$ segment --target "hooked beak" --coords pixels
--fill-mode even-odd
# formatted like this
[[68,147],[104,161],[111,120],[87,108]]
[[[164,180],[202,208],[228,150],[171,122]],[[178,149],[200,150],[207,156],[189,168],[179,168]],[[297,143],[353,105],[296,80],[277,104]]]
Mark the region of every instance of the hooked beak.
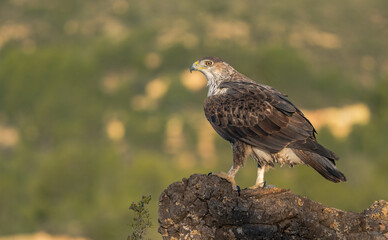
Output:
[[197,61],[193,63],[190,68],[190,73],[192,73],[192,71],[196,71],[199,69],[197,67],[199,62]]

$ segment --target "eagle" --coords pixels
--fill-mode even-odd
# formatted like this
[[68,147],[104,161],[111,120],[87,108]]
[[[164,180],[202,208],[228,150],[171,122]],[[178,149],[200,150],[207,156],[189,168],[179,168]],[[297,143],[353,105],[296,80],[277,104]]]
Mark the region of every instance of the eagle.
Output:
[[201,72],[207,78],[208,94],[204,102],[204,110],[206,118],[214,129],[221,137],[230,142],[233,153],[233,164],[228,173],[219,173],[218,175],[231,181],[235,189],[238,187],[234,179],[240,167],[242,167],[249,156],[257,162],[258,169],[256,183],[250,189],[265,187],[264,173],[276,163],[280,165],[287,164],[291,167],[298,164],[309,165],[325,178],[335,183],[347,180],[344,174],[337,169],[334,162],[340,158],[333,152],[318,143],[315,135],[316,131],[311,123],[304,115],[286,96],[270,86],[257,83],[236,70],[230,65],[217,57],[205,57],[193,63],[190,68],[190,72],[195,71]]

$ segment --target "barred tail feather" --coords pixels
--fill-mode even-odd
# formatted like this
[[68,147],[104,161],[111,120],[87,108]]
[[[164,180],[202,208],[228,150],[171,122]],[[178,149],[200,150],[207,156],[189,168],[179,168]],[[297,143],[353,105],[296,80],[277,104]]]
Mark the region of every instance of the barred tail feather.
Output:
[[343,173],[338,170],[332,161],[325,157],[313,152],[300,150],[296,149],[293,149],[294,153],[307,165],[311,166],[312,167],[319,173],[324,177],[329,180],[336,183],[341,181],[345,182],[346,178]]

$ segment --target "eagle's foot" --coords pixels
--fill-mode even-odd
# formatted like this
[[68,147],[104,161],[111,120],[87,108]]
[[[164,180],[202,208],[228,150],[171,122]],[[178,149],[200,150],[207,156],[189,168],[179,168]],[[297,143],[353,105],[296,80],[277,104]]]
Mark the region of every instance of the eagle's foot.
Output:
[[250,190],[254,190],[259,188],[263,188],[267,187],[266,182],[267,181],[262,181],[264,182],[257,183],[254,185],[248,188]]
[[207,175],[215,175],[221,178],[223,178],[227,180],[232,183],[232,185],[233,189],[239,192],[240,192],[240,188],[237,184],[234,178],[234,177],[229,176],[228,174],[224,172],[214,173],[213,174],[212,172]]
[[263,188],[269,189],[267,188],[276,188],[276,186],[272,185],[268,185],[267,186],[266,181],[262,182],[259,182],[261,183],[255,184],[255,185],[248,188],[243,189],[246,190],[255,190],[260,188],[264,189]]

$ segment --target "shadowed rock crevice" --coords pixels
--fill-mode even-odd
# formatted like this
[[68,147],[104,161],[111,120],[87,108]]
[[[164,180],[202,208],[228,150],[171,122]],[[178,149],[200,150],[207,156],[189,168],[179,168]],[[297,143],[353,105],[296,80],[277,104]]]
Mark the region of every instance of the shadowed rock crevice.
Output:
[[194,174],[187,179],[171,184],[161,195],[159,201],[159,231],[164,239],[388,239],[388,203],[382,200],[374,202],[369,208],[360,213],[347,212],[333,208],[326,207],[319,203],[292,193],[291,191],[277,188],[268,188],[253,190],[243,190],[240,195],[232,189],[231,183],[224,179],[214,176]]

